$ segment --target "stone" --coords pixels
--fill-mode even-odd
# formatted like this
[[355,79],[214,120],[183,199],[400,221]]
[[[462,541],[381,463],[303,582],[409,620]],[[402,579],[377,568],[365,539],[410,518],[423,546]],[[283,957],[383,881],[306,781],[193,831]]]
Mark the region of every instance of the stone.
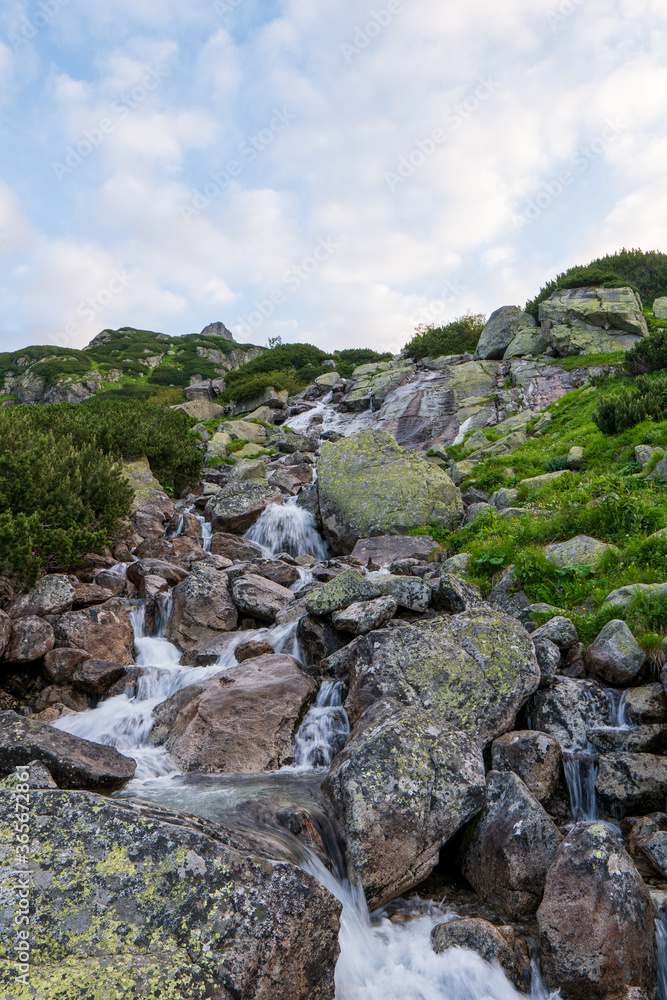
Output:
[[644,988],[649,996],[653,996],[656,980],[656,964],[653,909],[650,895],[627,852],[615,835],[600,823],[588,824],[578,823],[561,844],[547,877],[543,900],[537,914],[542,946],[542,964],[548,985],[553,989],[561,989],[564,997],[587,998],[603,998],[628,986]]
[[561,662],[561,652],[558,646],[553,642],[545,638],[540,638],[536,639],[533,635],[533,642],[538,663],[540,667],[541,675],[540,687],[545,688],[551,686],[555,678],[559,666]]
[[44,659],[44,672],[47,677],[56,684],[62,684],[70,680],[77,667],[85,660],[90,659],[90,654],[83,650],[69,648],[57,647],[46,653]]
[[565,475],[571,475],[570,470],[561,470],[523,479],[520,481],[519,485],[531,491],[535,491],[550,487],[553,482]]
[[508,360],[528,356],[526,355],[537,356],[544,354],[548,346],[548,342],[539,328],[534,327],[529,329],[520,330],[513,339],[504,354],[503,359]]
[[[488,439],[481,430],[476,430],[465,440],[465,450],[471,452],[485,447],[490,443]],[[444,460],[448,457],[445,451],[443,455]]]
[[122,461],[120,466],[122,475],[134,491],[134,498],[132,509],[137,512],[148,506],[152,506],[163,512],[167,517],[171,517],[173,510],[173,503],[164,491],[161,485],[152,472],[148,459],[144,457],[134,461]]
[[21,595],[8,606],[7,611],[10,618],[15,619],[30,616],[56,615],[71,610],[75,594],[75,589],[70,582],[69,577],[63,574],[51,574],[41,578],[33,588],[26,594]]
[[181,649],[187,650],[200,643],[213,640],[222,632],[227,632],[236,628],[238,623],[238,612],[232,596],[229,581],[226,575],[211,567],[197,566],[190,576],[174,588],[172,610],[167,626],[166,635],[169,640],[178,644]]
[[371,707],[359,721],[345,749],[335,759],[323,786],[344,821],[347,841],[347,856],[353,880],[362,883],[371,909],[380,906],[417,885],[437,864],[440,847],[455,834],[482,805],[484,797],[484,768],[480,751],[466,734],[441,728],[421,709],[381,702]]
[[0,712],[0,773],[7,774],[17,767],[38,761],[46,766],[58,785],[62,788],[112,791],[121,787],[135,775],[136,763],[111,747],[90,742],[53,727],[10,712]]
[[625,686],[633,682],[637,677],[646,660],[646,655],[638,644],[631,631],[624,621],[615,619],[606,624],[586,652],[585,657],[590,672],[603,683]]
[[643,855],[653,868],[663,879],[667,879],[667,833],[664,829],[655,832],[645,839],[640,842],[640,848]]
[[55,646],[54,630],[50,624],[37,616],[29,616],[12,621],[10,638],[4,656],[5,660],[14,663],[28,663],[39,659]]
[[548,412],[544,412],[539,418],[534,427],[534,434],[537,436],[541,436],[548,428],[554,416]]
[[667,723],[667,699],[662,684],[655,682],[628,690],[625,694],[625,706],[627,714],[631,722],[640,724],[649,723]]
[[143,577],[148,576],[160,576],[169,584],[174,586],[186,579],[189,573],[180,566],[158,559],[147,558],[131,563],[127,570],[127,578],[138,587]]
[[418,577],[414,576],[403,576],[379,574],[370,578],[378,593],[378,596],[393,597],[401,608],[415,612],[423,612],[428,608],[432,595],[431,588]]
[[612,288],[582,287],[570,289],[559,289],[539,305],[539,316],[542,332],[551,347],[562,357],[581,354],[604,353],[629,350],[643,337],[647,335],[648,329],[639,297],[635,291],[628,287]]
[[433,950],[436,954],[442,954],[452,947],[464,948],[475,952],[488,963],[499,963],[513,984],[518,988],[525,985],[513,950],[508,942],[515,936],[511,927],[502,928],[503,934],[496,926],[481,918],[469,917],[455,919],[436,925],[431,932],[431,942]]
[[456,487],[460,486],[473,472],[478,462],[470,460],[463,460],[453,464],[446,472]]
[[571,620],[558,614],[532,633],[532,638],[534,643],[539,640],[546,639],[552,642],[562,651],[567,650],[574,646],[578,643],[578,634],[574,625]]
[[224,415],[224,409],[221,405],[207,399],[201,398],[197,398],[175,406],[174,409],[178,409],[184,411],[189,416],[203,423]]
[[222,532],[217,532],[212,535],[211,542],[211,553],[225,557],[238,562],[252,561],[264,558],[263,550],[256,544],[244,538],[240,538],[236,535]]
[[633,584],[617,589],[609,594],[602,606],[603,608],[616,607],[620,608],[628,606],[639,594],[644,595],[649,599],[662,600],[667,598],[667,583],[661,584]]
[[637,814],[651,812],[664,807],[667,796],[667,758],[654,754],[642,753],[617,752],[601,755],[598,759],[598,773],[596,781],[596,790],[600,798],[610,811],[619,807],[625,811]]
[[257,567],[258,575],[267,579],[286,588],[291,587],[299,578],[299,573],[296,567],[280,559],[258,559],[254,563]]
[[251,422],[247,420],[240,419],[219,424],[218,432],[223,433],[228,433],[232,441],[243,441],[258,444],[263,443],[267,437],[267,432],[265,428],[259,424]]
[[271,655],[275,653],[274,649],[268,642],[259,640],[249,640],[242,643],[234,648],[234,657],[238,663],[264,655]]
[[226,458],[228,454],[228,448],[232,441],[231,436],[226,432],[215,432],[207,442],[206,453],[206,459],[211,460]]
[[658,319],[667,319],[667,297],[662,296],[655,299],[653,303],[653,310],[654,316]]
[[598,567],[607,553],[619,553],[619,549],[615,546],[584,535],[580,535],[567,541],[550,545],[545,548],[544,553],[547,560],[561,569],[589,566],[594,569]]
[[354,603],[371,600],[380,596],[380,592],[374,580],[364,575],[358,570],[351,568],[345,570],[318,590],[308,596],[306,602],[308,613],[317,616],[322,616],[342,610]]
[[[74,588],[74,598],[73,607],[77,609],[84,608],[96,604],[104,603],[116,596],[118,596],[124,591],[124,581],[119,577],[112,577],[113,581],[118,581],[123,586],[116,586],[112,589],[96,584],[81,584]],[[112,574],[106,574],[108,578]]]
[[442,573],[462,575],[466,573],[467,567],[472,555],[468,553],[460,553],[442,562]]
[[596,682],[562,677],[556,677],[552,687],[540,690],[534,697],[530,715],[533,728],[551,735],[557,739],[562,749],[570,749],[585,745],[588,730],[596,720],[600,724],[609,724],[610,707],[606,694]]
[[336,442],[324,442],[318,466],[319,503],[325,535],[337,553],[351,553],[359,539],[374,535],[401,534],[418,525],[434,524],[450,530],[459,526],[463,516],[463,506],[460,492],[445,473],[412,450],[401,448],[392,436],[383,431],[363,431]]
[[126,672],[125,666],[111,662],[91,658],[82,661],[75,669],[71,677],[71,684],[80,690],[91,694],[100,695],[107,691],[114,683],[122,678]]
[[394,617],[398,607],[398,603],[394,597],[388,596],[369,601],[353,603],[346,608],[333,614],[331,623],[339,630],[357,635],[366,634],[374,629],[379,628]]
[[247,574],[234,580],[232,584],[232,594],[234,602],[240,612],[266,622],[274,622],[277,614],[291,604],[294,598],[293,592],[265,577],[252,574]]
[[558,783],[562,759],[561,749],[557,739],[542,732],[530,731],[515,731],[499,737],[492,743],[492,768],[496,771],[512,771],[520,777],[531,794],[539,801],[544,803],[553,795]]
[[93,658],[112,661],[126,666],[133,664],[134,633],[126,607],[121,599],[113,599],[100,605],[79,611],[66,612],[58,619],[55,629],[57,641],[63,646],[84,650]]
[[483,502],[470,505],[465,511],[464,524],[467,525],[474,523],[481,517],[493,509],[490,504]]
[[214,532],[236,533],[241,534],[248,530],[271,503],[282,504],[282,492],[278,487],[256,482],[236,482],[223,487],[218,494],[209,500],[205,509],[205,517],[211,521]]
[[483,603],[482,594],[480,588],[465,581],[456,574],[445,572],[443,567],[437,590],[437,596],[438,606],[449,613],[454,614],[474,609]]
[[588,729],[587,734],[588,741],[600,752],[610,752],[623,751],[643,753],[661,753],[667,749],[667,726],[661,724],[638,725],[628,729],[611,729],[603,727],[596,729]]
[[492,313],[482,332],[475,354],[475,359],[501,359],[518,333],[536,327],[535,319],[517,306],[503,306]]
[[435,725],[466,732],[483,745],[513,727],[519,709],[537,688],[540,676],[531,641],[522,626],[502,613],[481,605],[478,609],[451,617],[441,617],[371,633],[356,639],[347,647],[346,662],[352,687],[346,705],[353,721],[357,720],[370,705],[383,698],[425,709]]
[[338,372],[332,371],[316,377],[315,384],[324,388],[332,390],[336,388],[342,388],[345,384],[344,379],[340,376]]
[[440,549],[432,537],[427,535],[417,536],[384,535],[379,537],[359,539],[352,550],[352,557],[365,564],[370,560],[375,565],[379,567],[387,566],[397,560],[410,559],[420,559],[427,562]]
[[642,467],[642,471],[646,471],[648,466],[650,465],[654,455],[659,453],[661,458],[664,454],[664,449],[643,444],[635,447],[635,461]]
[[461,872],[481,898],[508,919],[524,919],[533,915],[541,902],[546,877],[562,838],[555,825],[539,802],[530,793],[521,779],[513,772],[492,770],[487,776],[487,790],[486,803],[478,820],[462,844],[459,859]]
[[165,748],[185,771],[256,773],[266,770],[275,770],[292,761],[293,739],[308,705],[315,697],[317,686],[290,655],[276,654],[256,657],[224,671],[213,678],[183,689],[156,708],[149,741]]
[[355,412],[367,410],[373,402],[374,408],[379,408],[384,402],[392,391],[401,385],[407,383],[413,374],[415,369],[414,363],[408,361],[395,364],[389,363],[379,363],[379,365],[366,365],[357,367],[353,373],[353,382],[350,390],[344,398],[345,409]]
[[0,657],[3,657],[11,638],[12,626],[11,620],[5,612],[0,610]]
[[519,491],[514,489],[502,488],[493,493],[489,499],[490,504],[500,511],[513,507],[519,495]]
[[[50,835],[35,838],[32,857],[38,875],[30,889],[31,914],[39,930],[30,935],[30,989],[43,1000],[88,997],[153,1000],[252,998],[256,1000],[333,1000],[340,905],[312,876],[299,870],[287,857],[271,858],[251,838],[164,812],[154,816],[130,805],[87,792],[34,791],[33,809]],[[12,912],[6,909],[0,918],[3,943],[14,953],[21,951]],[[16,966],[7,962],[0,978],[0,992],[7,998],[16,993]],[[15,800],[10,790],[0,792],[2,831],[8,830]],[[20,878],[21,866],[15,851],[5,862],[3,875],[13,886]]]

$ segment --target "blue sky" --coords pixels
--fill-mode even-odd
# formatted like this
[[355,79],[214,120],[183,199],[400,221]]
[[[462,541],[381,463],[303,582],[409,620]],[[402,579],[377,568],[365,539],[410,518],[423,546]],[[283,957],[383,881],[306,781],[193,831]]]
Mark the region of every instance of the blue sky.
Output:
[[81,347],[103,328],[130,325],[183,335],[220,319],[244,342],[311,341],[327,349],[367,345],[397,352],[420,322],[444,322],[470,310],[488,313],[502,304],[522,304],[559,270],[623,246],[666,250],[667,192],[663,179],[667,160],[667,19],[663,0],[376,0],[270,0],[36,0],[4,0],[0,12],[0,350],[13,350],[32,342]]

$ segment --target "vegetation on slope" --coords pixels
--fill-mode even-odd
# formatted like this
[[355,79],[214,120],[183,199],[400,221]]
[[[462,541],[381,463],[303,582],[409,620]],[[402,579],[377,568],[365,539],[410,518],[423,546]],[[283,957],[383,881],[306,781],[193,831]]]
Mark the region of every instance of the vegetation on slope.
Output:
[[415,335],[406,345],[404,350],[409,356],[417,358],[430,357],[436,358],[441,356],[468,353],[475,353],[486,319],[485,315],[468,313],[445,325],[438,326],[422,324],[416,328]]

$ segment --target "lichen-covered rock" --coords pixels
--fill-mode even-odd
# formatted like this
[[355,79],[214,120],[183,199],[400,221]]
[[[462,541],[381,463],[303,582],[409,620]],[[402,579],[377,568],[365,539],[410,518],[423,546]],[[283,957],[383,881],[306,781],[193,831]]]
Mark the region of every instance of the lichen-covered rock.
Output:
[[561,543],[557,543],[547,546],[544,551],[546,559],[561,569],[567,569],[582,566],[589,566],[593,568],[597,568],[606,554],[610,552],[618,553],[619,551],[617,547],[587,536],[580,535]]
[[362,884],[371,907],[381,905],[413,887],[425,878],[437,863],[440,848],[482,805],[484,798],[484,770],[481,752],[465,734],[440,728],[423,709],[403,707],[383,701],[371,707],[359,721],[347,746],[335,759],[324,786],[345,823],[348,862],[354,879]]
[[318,466],[319,501],[325,533],[337,553],[351,552],[359,539],[372,535],[401,534],[416,526],[432,523],[450,529],[457,527],[464,516],[461,494],[446,474],[413,451],[401,448],[389,434],[379,431],[363,431],[339,441],[324,443]]
[[351,555],[365,564],[369,560],[379,568],[390,564],[397,560],[417,558],[428,562],[431,555],[438,550],[438,546],[431,536],[412,536],[387,535],[361,539],[356,543]]
[[492,768],[497,771],[512,771],[520,777],[532,795],[541,802],[546,802],[553,794],[558,783],[562,758],[561,747],[556,739],[544,733],[533,731],[513,731],[494,740],[492,747]]
[[54,630],[50,624],[37,616],[29,616],[13,621],[9,640],[5,652],[5,660],[14,663],[28,663],[39,659],[54,647],[55,643]]
[[532,726],[537,730],[548,733],[556,738],[564,750],[585,745],[588,729],[595,725],[610,725],[610,705],[605,693],[596,682],[562,677],[556,677],[552,688],[542,689],[535,695],[530,713]]
[[165,747],[185,771],[229,771],[249,774],[278,768],[291,761],[294,736],[310,702],[315,698],[317,686],[290,656],[275,654],[249,659],[209,680],[184,688],[156,708],[150,739],[153,744]]
[[533,642],[544,639],[548,640],[555,644],[560,650],[564,651],[569,649],[578,643],[578,634],[574,625],[571,620],[563,616],[556,616],[532,633]]
[[398,605],[396,599],[390,596],[368,601],[354,603],[343,610],[335,613],[332,617],[332,623],[337,629],[357,635],[365,634],[380,627],[395,616]]
[[380,592],[374,580],[354,568],[345,570],[318,590],[308,596],[306,603],[308,613],[317,616],[321,616],[343,610],[351,604],[375,599],[380,596]]
[[543,900],[537,915],[541,935],[543,968],[549,987],[560,989],[565,997],[584,998],[602,998],[628,987],[641,987],[652,997],[656,981],[656,964],[653,909],[649,891],[639,875],[630,857],[616,836],[601,823],[576,825],[560,846],[547,877]]
[[0,773],[7,774],[17,767],[26,765],[33,761],[38,761],[46,766],[61,788],[113,791],[121,787],[135,775],[136,762],[122,755],[112,747],[100,745],[59,730],[49,725],[9,712],[0,712]]
[[418,577],[414,576],[403,576],[390,574],[371,577],[372,582],[378,592],[379,596],[393,597],[399,606],[407,610],[418,612],[426,611],[431,600],[432,594],[431,588]]
[[667,583],[658,584],[632,584],[618,589],[610,593],[607,597],[603,605],[605,609],[609,607],[625,607],[629,604],[639,595],[644,595],[650,600],[662,600],[667,598]]
[[434,724],[467,732],[473,739],[486,743],[512,728],[519,709],[537,688],[540,675],[530,638],[522,626],[501,612],[484,607],[452,617],[442,617],[371,633],[357,639],[346,649],[346,666],[352,682],[347,708],[355,721],[374,702],[384,698],[426,709]]
[[634,637],[627,624],[621,620],[612,620],[606,624],[586,652],[586,661],[592,674],[603,682],[619,685],[626,685],[635,680],[646,660],[646,656]]
[[518,776],[512,772],[491,771],[487,776],[487,790],[486,803],[479,819],[464,840],[459,857],[461,871],[479,895],[509,919],[521,919],[534,914],[541,901],[546,876],[562,838],[554,823]]
[[596,791],[611,812],[618,807],[635,814],[648,813],[664,807],[667,796],[667,757],[646,753],[616,752],[601,755],[598,760],[598,773],[596,781]]
[[437,925],[431,933],[431,941],[434,953],[441,954],[453,946],[474,951],[488,963],[499,963],[515,986],[520,987],[525,984],[513,950],[509,943],[514,937],[514,932],[510,926],[498,928],[486,920],[472,917],[456,919]]
[[393,364],[391,362],[357,367],[353,374],[353,383],[351,389],[344,398],[343,402],[346,409],[353,411],[362,411],[368,409],[372,401],[375,408],[383,403],[391,391],[408,381],[414,372],[415,367],[413,362],[406,361]]
[[437,596],[438,606],[452,614],[470,610],[479,606],[483,601],[481,590],[475,585],[469,583],[453,572],[445,572],[443,567],[437,590]]
[[161,485],[152,472],[148,459],[144,457],[135,461],[122,461],[121,470],[123,476],[134,491],[134,498],[132,509],[136,512],[145,507],[153,506],[159,509],[169,518],[173,513],[173,503],[164,491]]
[[662,683],[655,682],[630,689],[625,694],[625,706],[629,719],[634,723],[640,724],[663,723],[667,722],[667,697]]
[[263,576],[252,574],[246,574],[235,579],[232,584],[232,594],[234,602],[239,611],[265,622],[274,622],[277,614],[291,604],[294,598],[293,592],[281,585]]
[[503,306],[493,312],[485,326],[476,349],[475,357],[479,359],[501,359],[512,342],[519,332],[537,328],[533,317],[517,306]]
[[523,357],[530,355],[535,356],[543,355],[549,345],[547,340],[540,329],[535,328],[530,329],[522,329],[515,335],[503,356],[504,361]]
[[67,612],[58,619],[55,629],[57,639],[63,646],[84,650],[92,657],[127,665],[133,664],[134,633],[127,610],[122,600],[113,599],[100,605],[79,611]]
[[559,289],[539,305],[539,316],[543,335],[560,356],[597,353],[608,353],[632,348],[648,331],[640,300],[636,292],[628,287],[614,288],[583,287],[570,289]]
[[227,576],[211,567],[197,566],[193,573],[173,590],[173,603],[166,633],[168,639],[178,644],[180,648],[187,650],[200,643],[213,640],[221,632],[231,631],[236,628],[238,621],[238,612],[233,600]]
[[[16,986],[14,962],[5,961],[0,976],[0,990],[6,999],[31,995],[48,1000],[79,1000],[96,997],[123,1000],[226,1000],[234,996],[257,1000],[333,1000],[340,905],[311,877],[290,864],[258,855],[257,849],[219,827],[190,826],[168,814],[149,814],[90,792],[32,791],[30,857],[39,875],[31,884],[30,991]],[[9,790],[2,790],[0,800],[5,858],[2,866],[3,898],[13,894],[22,865],[10,834],[15,801]],[[3,953],[13,957],[19,949],[13,906],[1,909]]]
[[561,652],[558,646],[550,640],[545,638],[539,638],[535,639],[533,635],[533,641],[537,659],[540,667],[541,675],[540,687],[546,688],[551,686],[555,678],[559,666],[561,662]]
[[26,594],[21,595],[12,602],[6,610],[10,618],[15,619],[27,616],[39,616],[60,614],[71,610],[75,594],[75,589],[70,582],[68,576],[61,574],[51,574],[41,578],[33,588]]
[[235,482],[223,487],[206,505],[205,512],[207,519],[211,521],[214,532],[241,534],[249,529],[271,503],[282,504],[282,493],[279,487],[259,482]]

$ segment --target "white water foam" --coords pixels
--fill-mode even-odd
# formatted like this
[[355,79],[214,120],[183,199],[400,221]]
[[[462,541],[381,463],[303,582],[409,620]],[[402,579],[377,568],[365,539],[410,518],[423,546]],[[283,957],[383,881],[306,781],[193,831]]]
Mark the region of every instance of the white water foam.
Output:
[[308,712],[295,738],[293,770],[328,769],[337,753],[343,749],[350,735],[350,723],[342,701],[343,683],[338,681],[324,681],[321,686],[315,703]]
[[270,504],[243,537],[260,546],[269,559],[283,551],[295,558],[302,556],[311,556],[321,562],[328,558],[327,545],[318,533],[314,516],[305,508],[297,506],[295,498],[291,498],[284,505]]

